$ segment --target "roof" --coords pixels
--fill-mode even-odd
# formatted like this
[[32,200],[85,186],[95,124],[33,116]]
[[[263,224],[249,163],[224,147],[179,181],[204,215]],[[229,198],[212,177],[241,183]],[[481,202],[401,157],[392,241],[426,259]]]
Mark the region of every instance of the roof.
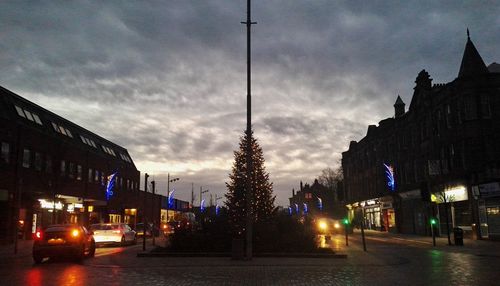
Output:
[[108,156],[119,159],[134,165],[126,149],[66,119],[24,98],[5,88],[0,85],[0,95],[4,100],[0,101],[0,105],[1,116],[14,121],[22,120],[32,124],[36,128],[48,133],[54,133],[54,135],[63,137],[84,148],[95,151],[101,152]]
[[500,73],[500,64],[499,64],[495,62],[494,62],[492,63],[488,66],[488,69],[491,74],[492,73]]
[[394,105],[394,106],[398,106],[402,105],[404,106],[405,104],[402,100],[399,94],[397,98],[397,99]]
[[467,29],[468,37],[463,56],[459,72],[458,77],[466,77],[480,75],[488,73],[488,70],[484,62],[472,41],[470,39],[469,33]]

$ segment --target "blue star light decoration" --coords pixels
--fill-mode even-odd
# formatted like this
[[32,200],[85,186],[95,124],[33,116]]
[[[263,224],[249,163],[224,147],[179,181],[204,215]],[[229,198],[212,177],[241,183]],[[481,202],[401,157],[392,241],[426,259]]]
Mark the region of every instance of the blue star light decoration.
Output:
[[395,180],[394,176],[393,167],[384,163],[385,173],[387,181],[387,184],[390,190],[391,191],[395,191]]
[[117,173],[118,172],[114,172],[114,173],[107,177],[106,194],[106,200],[109,201],[109,200],[113,194],[113,190],[115,185]]
[[173,195],[175,191],[175,190],[174,188],[170,194],[169,193],[168,200],[168,208],[171,209],[173,208],[174,203],[173,199]]

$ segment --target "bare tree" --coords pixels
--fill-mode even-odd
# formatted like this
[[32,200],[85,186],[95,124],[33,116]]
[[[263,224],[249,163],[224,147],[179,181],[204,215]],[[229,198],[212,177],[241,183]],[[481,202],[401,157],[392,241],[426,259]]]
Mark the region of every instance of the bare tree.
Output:
[[342,167],[339,166],[336,170],[333,169],[329,167],[326,168],[321,171],[321,175],[318,178],[318,182],[325,186],[334,193],[334,197],[335,201],[338,201],[338,184],[343,180],[343,176]]

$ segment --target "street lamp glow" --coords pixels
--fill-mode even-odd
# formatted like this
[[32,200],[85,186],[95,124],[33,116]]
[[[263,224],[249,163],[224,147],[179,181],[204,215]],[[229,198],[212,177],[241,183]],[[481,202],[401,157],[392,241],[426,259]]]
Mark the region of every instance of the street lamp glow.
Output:
[[328,226],[326,222],[322,220],[320,222],[319,220],[318,226],[320,230],[327,230]]

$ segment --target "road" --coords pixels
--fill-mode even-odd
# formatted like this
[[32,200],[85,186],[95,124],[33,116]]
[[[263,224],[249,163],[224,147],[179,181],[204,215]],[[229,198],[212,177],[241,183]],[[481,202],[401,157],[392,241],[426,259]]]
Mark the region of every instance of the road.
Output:
[[349,247],[345,246],[344,236],[336,234],[326,246],[349,256],[343,259],[305,258],[255,258],[251,261],[233,261],[227,258],[201,257],[203,258],[181,257],[138,258],[136,254],[142,251],[142,244],[132,246],[99,248],[94,258],[90,258],[79,264],[69,260],[49,260],[39,265],[34,265],[29,255],[21,255],[6,259],[0,259],[0,285],[191,285],[379,285],[499,285],[498,264],[500,260],[499,243],[474,244],[468,241],[464,247],[449,246],[440,239],[436,248],[427,240],[386,236],[376,233],[367,233],[367,252],[364,252],[359,234],[355,233],[349,240]]

